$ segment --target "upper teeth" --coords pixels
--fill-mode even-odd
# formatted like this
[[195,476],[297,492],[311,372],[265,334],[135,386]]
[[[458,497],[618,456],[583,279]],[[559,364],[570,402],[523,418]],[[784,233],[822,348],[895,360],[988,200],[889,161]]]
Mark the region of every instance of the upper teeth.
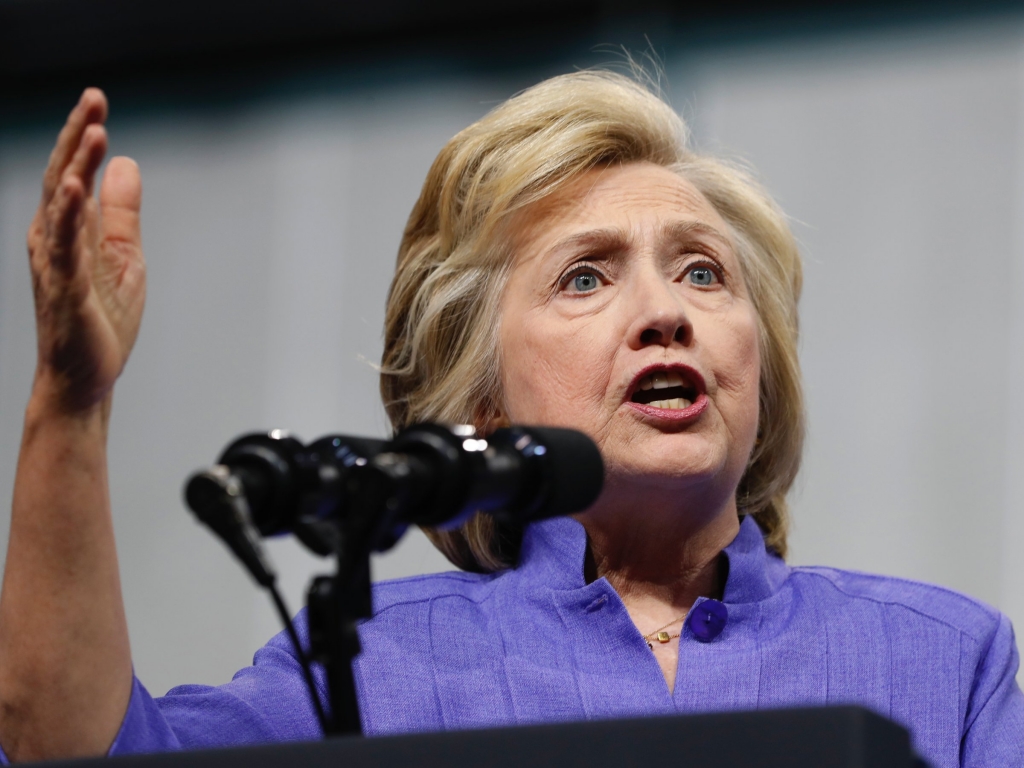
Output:
[[658,371],[644,377],[639,384],[639,388],[643,390],[658,389],[663,389],[676,386],[683,386],[684,382],[683,378],[678,372],[672,371]]

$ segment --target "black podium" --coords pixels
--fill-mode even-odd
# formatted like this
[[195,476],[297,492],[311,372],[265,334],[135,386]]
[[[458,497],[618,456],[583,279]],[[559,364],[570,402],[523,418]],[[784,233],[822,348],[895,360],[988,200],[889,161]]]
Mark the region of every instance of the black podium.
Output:
[[[120,757],[113,760],[119,768],[361,768],[621,768],[659,768],[712,765],[718,768],[909,768],[926,765],[914,758],[906,729],[860,707],[831,707],[600,721],[369,738],[344,737],[316,742],[300,742],[251,747]],[[45,763],[48,768],[110,768],[109,759],[93,759]]]

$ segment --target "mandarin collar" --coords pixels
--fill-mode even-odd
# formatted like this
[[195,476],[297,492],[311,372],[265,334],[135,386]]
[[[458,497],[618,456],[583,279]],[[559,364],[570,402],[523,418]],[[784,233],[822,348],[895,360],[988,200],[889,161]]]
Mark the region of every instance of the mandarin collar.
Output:
[[[586,552],[586,533],[581,523],[571,517],[557,517],[531,524],[525,530],[517,570],[525,577],[539,586],[561,590],[585,588],[584,563]],[[723,601],[731,604],[751,603],[766,599],[777,591],[788,576],[788,568],[778,556],[766,549],[762,532],[753,517],[745,516],[741,520],[738,534],[724,550],[729,566]]]

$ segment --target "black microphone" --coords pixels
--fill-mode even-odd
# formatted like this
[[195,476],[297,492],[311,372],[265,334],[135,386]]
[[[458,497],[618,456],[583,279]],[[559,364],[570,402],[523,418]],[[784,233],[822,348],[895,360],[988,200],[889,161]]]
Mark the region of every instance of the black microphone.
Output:
[[415,424],[403,430],[390,442],[332,434],[306,446],[281,430],[246,435],[232,442],[220,456],[217,467],[196,474],[186,483],[186,503],[225,540],[258,580],[264,577],[248,531],[240,537],[239,519],[214,525],[210,512],[201,513],[201,500],[229,482],[238,487],[247,502],[246,521],[264,537],[292,532],[310,549],[323,556],[337,550],[337,521],[358,519],[371,547],[379,551],[392,547],[409,524],[446,528],[456,527],[479,511],[516,524],[582,511],[595,502],[603,485],[603,462],[596,446],[584,433],[562,428],[517,426],[499,429],[485,438],[477,437],[473,426],[445,427],[433,424]]
[[523,524],[536,520],[583,511],[597,499],[603,484],[603,463],[597,446],[584,434],[570,429],[519,426],[500,429],[485,438],[476,437],[472,426],[445,427],[422,423],[403,430],[379,453],[364,464],[351,469],[347,479],[347,489],[361,508],[378,507],[388,517],[383,526],[411,524],[445,528],[457,527],[477,511],[489,513],[502,520]]
[[[207,524],[197,505],[204,495],[212,492],[210,472],[228,478],[240,488],[248,507],[248,519],[262,537],[293,533],[310,549],[319,555],[329,555],[334,549],[337,531],[326,521],[344,515],[337,507],[345,501],[339,486],[348,468],[367,461],[385,446],[385,440],[330,434],[307,446],[284,430],[273,430],[268,433],[250,433],[236,439],[225,448],[214,467],[194,474],[186,483],[185,496],[187,505]],[[251,570],[252,556],[242,557],[238,552],[245,545],[239,540],[237,545],[229,544]],[[224,530],[214,530],[227,541]]]
[[276,580],[276,575],[265,555],[258,533],[252,522],[245,489],[239,481],[226,466],[219,465],[193,475],[186,488],[186,502],[200,521],[207,525],[223,541],[242,562],[259,585],[272,588]]

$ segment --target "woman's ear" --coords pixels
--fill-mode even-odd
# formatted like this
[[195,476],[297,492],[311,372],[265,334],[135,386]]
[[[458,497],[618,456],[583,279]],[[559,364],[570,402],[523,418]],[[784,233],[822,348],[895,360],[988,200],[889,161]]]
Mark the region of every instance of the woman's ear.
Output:
[[511,422],[500,407],[495,407],[490,409],[490,415],[481,413],[475,421],[475,425],[477,429],[477,434],[482,437],[486,437],[495,431],[500,428],[511,426]]

